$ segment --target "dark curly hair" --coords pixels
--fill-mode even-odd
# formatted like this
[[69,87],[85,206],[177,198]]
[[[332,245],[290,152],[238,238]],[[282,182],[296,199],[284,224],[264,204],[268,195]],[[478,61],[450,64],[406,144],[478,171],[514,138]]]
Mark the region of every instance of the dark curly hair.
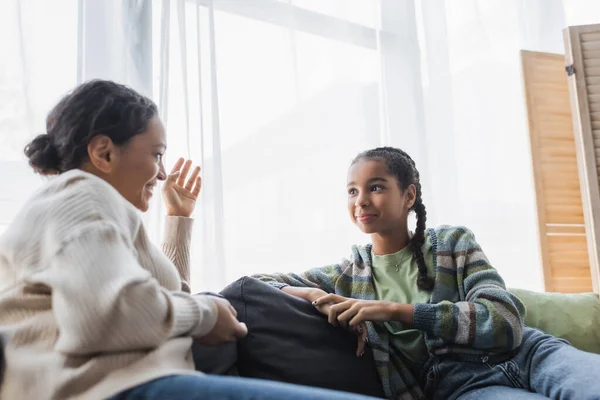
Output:
[[61,99],[48,115],[46,122],[46,133],[39,135],[25,147],[24,152],[35,171],[43,175],[57,174],[80,167],[88,158],[87,146],[93,138],[99,134],[107,135],[116,146],[124,145],[133,137],[146,131],[150,119],[157,115],[157,108],[153,101],[126,86],[111,81],[101,80],[93,80],[80,85]]
[[407,153],[397,148],[389,147],[381,147],[366,151],[360,154],[353,160],[352,165],[359,161],[364,159],[373,160],[378,160],[384,162],[389,173],[395,176],[401,190],[406,190],[411,184],[415,186],[416,190],[416,198],[411,210],[415,212],[417,220],[416,229],[410,243],[413,252],[413,256],[416,260],[419,270],[419,275],[417,283],[418,287],[425,290],[431,290],[434,285],[434,279],[427,275],[427,270],[422,249],[425,239],[426,219],[427,215],[425,206],[422,200],[422,194],[419,173],[413,160]]

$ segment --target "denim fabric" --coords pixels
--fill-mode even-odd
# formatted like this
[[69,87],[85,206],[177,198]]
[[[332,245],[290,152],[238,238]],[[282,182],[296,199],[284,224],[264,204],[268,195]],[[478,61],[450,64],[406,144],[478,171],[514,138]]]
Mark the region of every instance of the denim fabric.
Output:
[[189,375],[175,375],[154,380],[125,391],[109,399],[112,400],[173,400],[177,399],[198,400],[285,400],[366,400],[375,398],[355,394],[262,380],[234,377],[228,377],[208,375],[201,376]]
[[489,357],[482,357],[477,361],[470,362],[453,360],[448,358],[431,358],[424,368],[421,379],[428,397],[435,400],[468,399],[504,400],[521,399],[541,399],[546,398],[566,400],[600,400],[600,355],[584,352],[576,349],[567,342],[532,328],[525,328],[522,344],[513,355],[506,360],[493,360]]

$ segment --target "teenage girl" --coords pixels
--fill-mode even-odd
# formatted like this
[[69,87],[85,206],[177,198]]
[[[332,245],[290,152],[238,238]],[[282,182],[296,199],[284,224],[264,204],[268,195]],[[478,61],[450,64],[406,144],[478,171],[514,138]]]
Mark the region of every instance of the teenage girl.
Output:
[[[389,146],[363,152],[352,162],[348,174],[348,208],[352,221],[364,232],[370,234],[372,244],[353,247],[351,257],[339,264],[309,270],[301,274],[257,275],[260,279],[290,294],[307,299],[335,325],[347,326],[358,334],[361,349],[368,342],[372,349],[387,398],[400,399],[600,399],[600,356],[578,350],[565,341],[524,326],[525,307],[518,298],[506,290],[503,279],[491,265],[470,231],[463,227],[444,226],[426,230],[426,209],[422,199],[420,178],[414,162],[404,151]],[[417,221],[414,233],[408,228],[408,214],[415,212]]]

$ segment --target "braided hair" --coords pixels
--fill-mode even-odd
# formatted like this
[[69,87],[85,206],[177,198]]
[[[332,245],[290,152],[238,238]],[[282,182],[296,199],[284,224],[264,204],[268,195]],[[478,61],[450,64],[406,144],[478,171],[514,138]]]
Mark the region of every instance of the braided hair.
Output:
[[389,173],[395,176],[401,190],[406,190],[411,184],[415,186],[416,190],[416,197],[415,202],[409,211],[414,211],[416,215],[416,229],[409,243],[412,249],[414,257],[417,263],[419,271],[419,276],[417,282],[418,287],[425,290],[431,290],[434,285],[434,279],[427,275],[427,270],[423,253],[421,248],[425,242],[425,237],[426,221],[427,215],[425,206],[422,200],[422,194],[419,173],[413,160],[407,153],[397,148],[389,147],[380,147],[370,150],[368,150],[360,154],[353,160],[352,165],[363,159],[372,160],[378,160],[384,162],[387,168]]

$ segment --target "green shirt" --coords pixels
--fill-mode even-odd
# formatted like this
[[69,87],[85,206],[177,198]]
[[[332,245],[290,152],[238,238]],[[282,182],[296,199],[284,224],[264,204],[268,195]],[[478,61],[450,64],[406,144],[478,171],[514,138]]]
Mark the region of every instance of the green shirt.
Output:
[[[409,304],[426,303],[430,302],[431,292],[419,289],[417,285],[418,271],[418,266],[410,246],[406,247],[395,253],[380,256],[372,253],[373,266],[372,270],[373,280],[377,300]],[[391,345],[402,357],[411,370],[417,371],[421,362],[427,358],[427,349],[422,331],[406,326],[399,322],[383,322],[390,334]],[[428,234],[425,243],[422,248],[429,276],[433,276],[434,257],[430,240]]]

